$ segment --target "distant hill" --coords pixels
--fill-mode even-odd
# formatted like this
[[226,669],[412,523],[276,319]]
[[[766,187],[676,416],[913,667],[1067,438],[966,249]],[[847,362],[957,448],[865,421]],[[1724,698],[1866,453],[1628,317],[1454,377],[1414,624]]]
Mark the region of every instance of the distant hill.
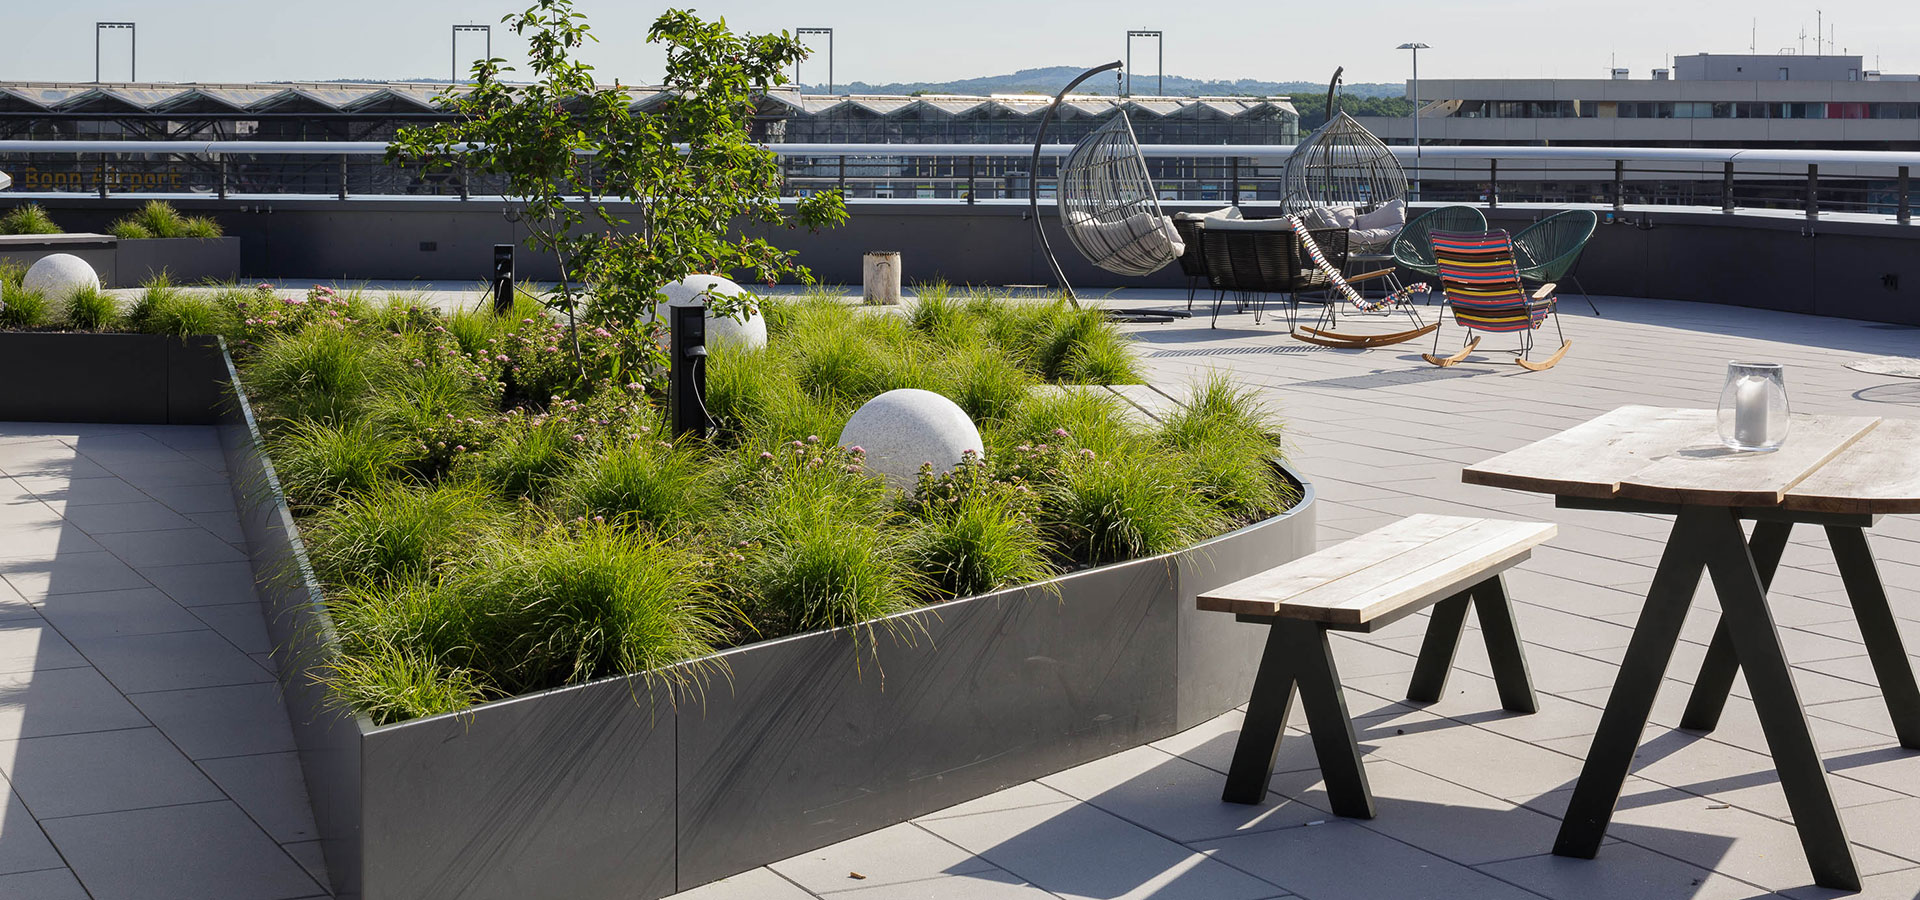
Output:
[[[836,93],[899,95],[932,94],[1055,93],[1083,70],[1069,65],[1019,70],[1014,73],[941,82],[900,82],[876,84],[860,81],[833,85]],[[1286,95],[1298,92],[1324,93],[1327,83],[1304,81],[1272,82],[1253,79],[1221,80],[1194,79],[1170,74],[1164,78],[1164,93],[1169,96],[1253,96]],[[1364,83],[1343,85],[1345,94],[1356,97],[1402,97],[1406,91],[1402,83]],[[1078,92],[1109,95],[1116,94],[1116,83],[1111,74],[1099,75],[1080,86]],[[1163,90],[1154,75],[1136,75],[1133,82],[1133,94],[1150,94]],[[804,93],[826,93],[826,84],[802,85]]]

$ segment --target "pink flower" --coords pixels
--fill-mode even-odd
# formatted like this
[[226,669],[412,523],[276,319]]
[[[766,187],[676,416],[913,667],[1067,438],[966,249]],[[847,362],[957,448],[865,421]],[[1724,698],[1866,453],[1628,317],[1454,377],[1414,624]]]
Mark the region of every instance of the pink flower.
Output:
[[854,455],[864,455],[866,452],[863,447],[856,445],[848,448],[849,452]]
[[1063,428],[1055,428],[1052,433],[1059,438],[1066,438],[1070,436],[1068,431]]
[[763,461],[770,461],[775,457],[770,452],[764,451],[759,454],[759,458]]

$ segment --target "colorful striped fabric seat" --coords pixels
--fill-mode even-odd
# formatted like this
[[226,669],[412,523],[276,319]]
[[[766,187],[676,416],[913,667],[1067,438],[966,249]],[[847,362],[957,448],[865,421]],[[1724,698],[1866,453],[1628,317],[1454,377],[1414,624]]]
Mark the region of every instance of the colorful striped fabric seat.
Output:
[[[1546,284],[1529,294],[1522,286],[1511,237],[1506,231],[1460,232],[1433,230],[1429,236],[1446,301],[1455,321],[1468,330],[1469,341],[1457,352],[1447,357],[1438,356],[1440,338],[1436,332],[1434,353],[1422,356],[1435,366],[1448,367],[1464,361],[1478,347],[1481,338],[1471,332],[1516,333],[1520,340],[1516,364],[1535,372],[1555,366],[1571,347],[1560,324],[1553,284]],[[1534,332],[1551,316],[1561,339],[1561,347],[1544,362],[1530,361]]]
[[1492,332],[1517,332],[1539,327],[1554,310],[1555,298],[1550,295],[1541,299],[1530,298],[1520,280],[1510,235],[1504,229],[1478,233],[1434,231],[1430,236],[1443,288],[1455,319],[1468,329]]

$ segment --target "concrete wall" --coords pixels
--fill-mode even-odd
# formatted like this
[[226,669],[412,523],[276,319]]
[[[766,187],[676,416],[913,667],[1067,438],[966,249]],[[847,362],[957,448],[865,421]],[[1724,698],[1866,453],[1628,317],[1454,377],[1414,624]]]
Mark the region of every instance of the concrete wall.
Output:
[[[1780,214],[1729,214],[1686,208],[1631,210],[1599,229],[1575,274],[1592,293],[1705,301],[1920,325],[1920,227],[1880,222],[1817,221]],[[501,201],[292,200],[269,203],[206,200],[178,203],[187,213],[212,215],[241,242],[243,277],[480,281],[489,276],[492,245],[518,240],[523,231],[504,216]],[[941,279],[957,285],[1047,284],[1052,280],[1023,203],[985,203],[975,206],[896,201],[855,204],[847,226],[818,234],[796,231],[763,235],[794,250],[823,283],[858,285],[863,251],[900,250],[906,284]],[[1113,287],[1185,287],[1177,266],[1143,279],[1105,274],[1084,262],[1058,231],[1055,211],[1043,202],[1041,215],[1069,277],[1085,294]],[[87,228],[87,216],[111,220],[136,201],[113,199],[51,206],[61,221]],[[1554,209],[1502,207],[1491,215],[1496,224],[1516,230]],[[523,249],[518,267],[523,278],[552,279],[554,267]],[[1252,215],[1277,214],[1271,207],[1248,207]],[[1172,204],[1174,208],[1203,208],[1206,204]]]

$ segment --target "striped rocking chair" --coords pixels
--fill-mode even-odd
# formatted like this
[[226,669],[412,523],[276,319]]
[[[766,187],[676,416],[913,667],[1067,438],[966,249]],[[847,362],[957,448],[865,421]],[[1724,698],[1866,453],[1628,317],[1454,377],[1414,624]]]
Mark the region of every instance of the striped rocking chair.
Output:
[[[1510,235],[1504,229],[1482,232],[1432,231],[1430,237],[1445,298],[1456,322],[1466,328],[1470,337],[1459,351],[1448,357],[1439,357],[1439,336],[1436,332],[1435,351],[1422,357],[1435,366],[1450,367],[1466,359],[1478,346],[1482,337],[1471,332],[1516,333],[1521,339],[1515,362],[1529,371],[1541,371],[1556,365],[1571,348],[1558,319],[1554,284],[1546,284],[1529,294],[1522,287]],[[1562,345],[1547,361],[1535,363],[1529,359],[1534,341],[1533,334],[1552,316]]]

